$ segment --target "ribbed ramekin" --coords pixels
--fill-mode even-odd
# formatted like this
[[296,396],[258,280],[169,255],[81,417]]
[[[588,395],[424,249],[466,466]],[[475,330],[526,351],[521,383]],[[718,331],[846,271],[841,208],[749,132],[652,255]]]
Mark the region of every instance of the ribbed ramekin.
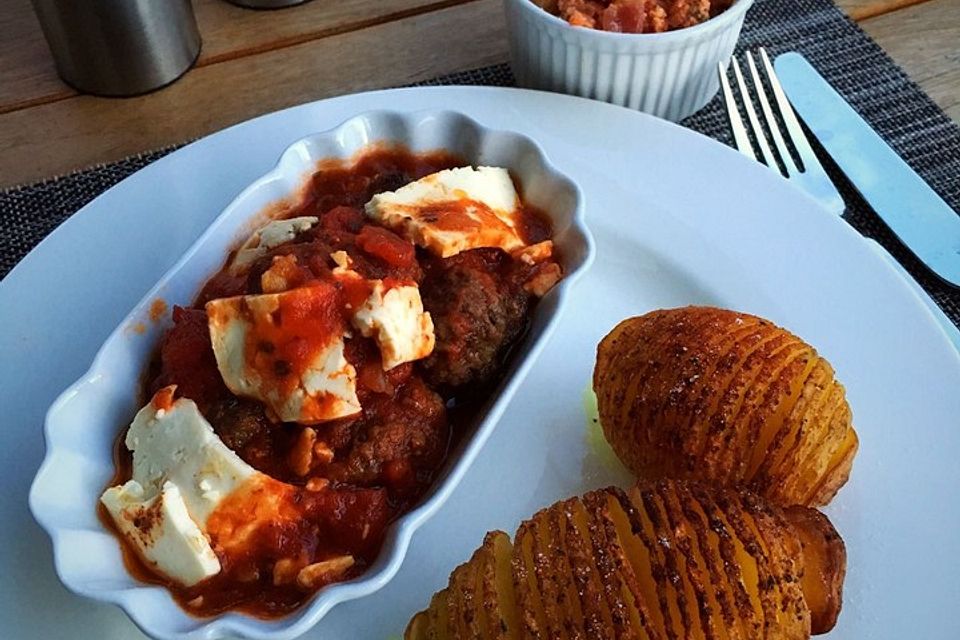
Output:
[[510,40],[511,66],[519,86],[577,95],[635,109],[674,121],[680,120],[702,108],[717,92],[719,87],[718,63],[728,64],[741,30],[745,15],[754,0],[737,0],[729,9],[700,25],[663,33],[643,34],[614,33],[574,26],[542,9],[531,0],[504,0]]

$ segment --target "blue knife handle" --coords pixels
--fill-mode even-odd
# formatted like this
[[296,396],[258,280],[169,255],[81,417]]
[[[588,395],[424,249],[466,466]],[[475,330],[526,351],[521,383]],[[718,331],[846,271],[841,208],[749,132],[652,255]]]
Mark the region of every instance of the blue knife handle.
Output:
[[795,110],[872,208],[903,243],[934,273],[953,286],[960,287],[960,216],[939,196],[934,192],[819,74],[799,53],[788,53],[777,57],[775,64],[776,72]]

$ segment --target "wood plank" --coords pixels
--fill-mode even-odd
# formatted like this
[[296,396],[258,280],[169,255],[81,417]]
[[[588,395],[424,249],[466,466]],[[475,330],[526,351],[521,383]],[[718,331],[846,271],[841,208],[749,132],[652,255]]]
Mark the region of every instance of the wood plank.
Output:
[[259,11],[242,8],[221,0],[198,0],[195,9],[204,44],[198,63],[201,66],[308,41],[463,3],[465,0],[317,0],[281,10]]
[[910,6],[928,1],[929,0],[835,0],[837,5],[856,21],[866,20],[865,19],[899,10]]
[[328,96],[413,82],[460,70],[504,62],[507,50],[505,25],[500,0],[479,0],[466,4],[248,57],[199,68],[161,92],[124,100],[79,96],[0,115],[0,140],[4,141],[4,151],[0,156],[0,187],[28,182],[201,136],[263,113]]
[[75,93],[58,78],[51,54],[43,37],[38,20],[32,10],[30,0],[5,0],[4,10],[0,12],[0,78],[0,113],[7,111],[10,104],[24,107],[44,101],[66,97]]
[[[282,10],[260,11],[245,9],[220,0],[196,0],[195,10],[204,43],[196,67],[202,67],[227,60],[300,43],[462,3],[466,0],[318,0]],[[6,0],[10,6],[0,13],[0,98],[0,113],[66,98],[77,93],[57,78],[53,62],[29,0]]]
[[886,50],[898,65],[927,92],[930,97],[956,121],[960,122],[960,0],[931,0],[925,3],[895,12],[866,20],[861,25],[868,34]]

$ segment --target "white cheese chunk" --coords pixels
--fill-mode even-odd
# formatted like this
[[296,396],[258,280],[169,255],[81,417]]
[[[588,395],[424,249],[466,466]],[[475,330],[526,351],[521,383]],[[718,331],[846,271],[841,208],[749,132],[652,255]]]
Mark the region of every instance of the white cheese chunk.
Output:
[[207,519],[225,498],[256,476],[262,475],[242,460],[220,440],[194,403],[187,399],[172,400],[175,387],[169,387],[157,393],[151,402],[139,411],[127,432],[125,444],[133,453],[133,478],[124,485],[108,489],[101,498],[121,533],[130,540],[141,556],[158,571],[173,580],[189,586],[219,572],[220,564],[204,534]]
[[143,487],[136,480],[129,480],[126,484],[108,489],[100,498],[121,533],[129,540],[144,562],[171,580],[189,587],[220,572],[221,565],[203,532],[191,518],[178,486],[168,481],[163,484],[161,491],[147,498]]
[[133,479],[142,486],[147,498],[157,495],[166,481],[174,483],[181,491],[184,503],[192,518],[202,526],[223,497],[231,493],[258,472],[224,444],[190,399],[181,398],[166,407],[156,399],[167,391],[162,389],[152,401],[138,412],[126,435],[125,444],[133,453]]
[[400,364],[417,360],[429,356],[435,345],[434,328],[430,314],[424,311],[418,287],[414,285],[386,288],[381,280],[372,281],[373,291],[360,308],[356,310],[352,318],[352,324],[366,337],[374,337],[380,350],[383,370],[388,370]]
[[336,287],[332,283],[321,282],[313,285],[278,293],[218,299],[207,303],[208,322],[218,368],[227,387],[235,394],[261,400],[282,421],[312,424],[357,414],[361,408],[356,393],[356,370],[344,357],[344,326],[341,318]]
[[308,230],[320,220],[316,217],[305,216],[301,217],[272,221],[254,232],[244,243],[235,255],[229,267],[231,275],[239,275],[243,273],[258,259],[264,255],[271,249],[294,239],[298,234]]
[[462,167],[434,173],[394,191],[375,195],[365,206],[367,215],[411,241],[442,257],[448,257],[469,249],[484,247],[498,247],[509,252],[525,246],[518,229],[520,201],[507,169],[492,167]]

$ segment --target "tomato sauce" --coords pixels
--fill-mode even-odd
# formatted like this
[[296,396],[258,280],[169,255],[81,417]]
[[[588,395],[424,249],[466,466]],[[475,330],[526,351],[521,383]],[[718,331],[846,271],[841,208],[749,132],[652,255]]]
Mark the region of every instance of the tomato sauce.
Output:
[[[351,162],[322,162],[305,190],[303,202],[287,215],[319,217],[319,223],[255,262],[241,277],[223,269],[208,280],[191,307],[173,307],[171,328],[166,332],[144,377],[144,401],[168,385],[176,385],[176,396],[192,399],[226,445],[266,477],[223,501],[205,525],[221,563],[220,573],[192,587],[184,588],[150,571],[124,542],[124,557],[129,571],[142,581],[166,586],[185,610],[200,617],[235,609],[262,618],[279,617],[304,604],[325,584],[359,576],[377,557],[387,526],[414,505],[429,488],[453,443],[471,430],[523,334],[535,301],[521,286],[533,269],[496,249],[479,249],[477,256],[442,260],[366,218],[362,207],[374,194],[397,188],[442,169],[466,165],[461,159],[443,152],[414,154],[399,148],[374,148]],[[344,309],[356,308],[370,293],[366,280],[381,280],[386,288],[417,284],[436,325],[437,350],[469,349],[471,354],[487,354],[482,379],[452,387],[433,371],[444,362],[407,362],[384,372],[377,343],[352,331],[344,340],[344,357],[356,371],[356,392],[363,411],[356,415],[311,425],[281,422],[258,401],[234,396],[223,382],[212,350],[206,305],[210,300],[263,293],[272,288],[320,291],[278,310],[284,319],[279,328],[262,328],[248,334],[246,354],[257,367],[275,371],[279,388],[298,376],[318,347],[305,338],[315,328],[340,332],[349,326]],[[448,309],[446,287],[458,292],[461,278],[473,278],[473,289],[492,297],[515,316],[507,328],[482,303],[466,294]],[[524,206],[518,230],[529,245],[551,237],[549,221],[542,213]],[[133,462],[120,433],[115,444],[116,474],[110,486],[130,480]],[[342,261],[363,278],[342,278]],[[111,518],[101,506],[100,518],[113,529]],[[446,343],[461,339],[466,347]]]

